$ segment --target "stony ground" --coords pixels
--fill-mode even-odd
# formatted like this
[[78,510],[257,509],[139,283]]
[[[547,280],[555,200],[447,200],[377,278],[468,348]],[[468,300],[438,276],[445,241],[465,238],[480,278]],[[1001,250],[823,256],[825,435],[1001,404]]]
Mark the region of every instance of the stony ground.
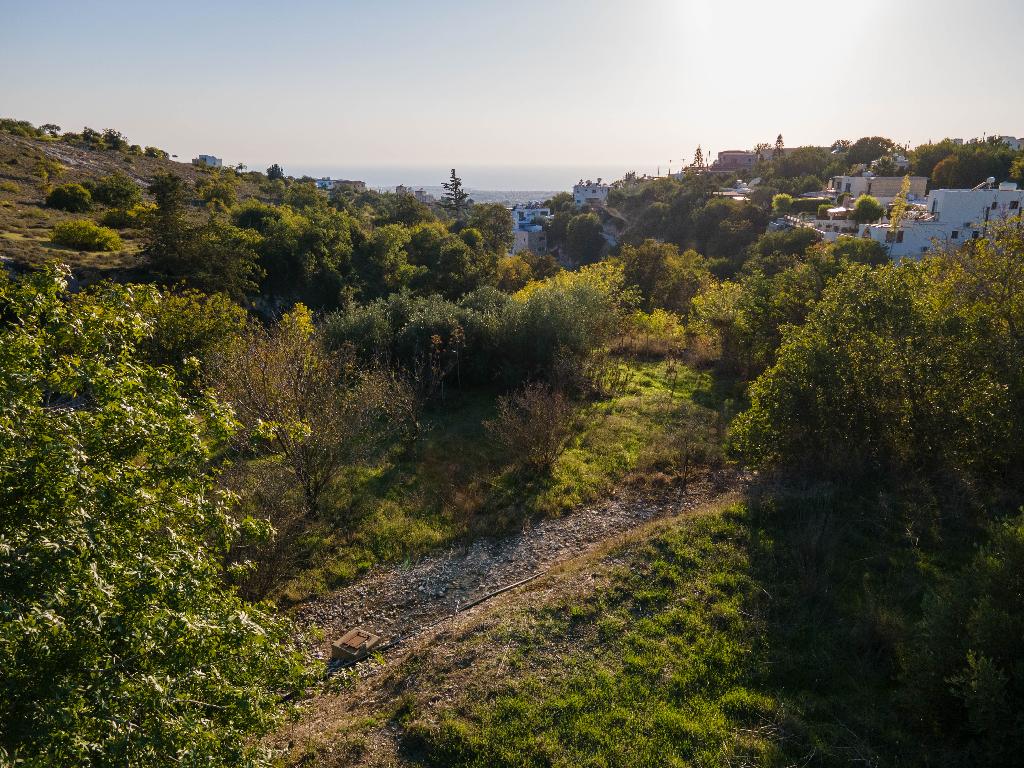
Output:
[[745,479],[733,473],[717,473],[683,487],[655,491],[628,490],[602,502],[575,510],[564,516],[527,525],[520,533],[498,539],[481,539],[464,546],[457,546],[417,562],[377,567],[351,585],[304,605],[296,615],[301,626],[322,630],[323,638],[314,649],[321,658],[329,658],[330,642],[351,629],[360,628],[379,635],[384,643],[409,639],[494,592],[546,571],[553,566],[578,556],[612,538],[656,518],[680,514],[741,485]]

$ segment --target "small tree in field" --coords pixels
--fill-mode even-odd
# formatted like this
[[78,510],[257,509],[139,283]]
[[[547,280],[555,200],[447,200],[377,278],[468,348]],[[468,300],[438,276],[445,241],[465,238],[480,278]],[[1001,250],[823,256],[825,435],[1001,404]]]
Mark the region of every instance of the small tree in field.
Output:
[[326,350],[308,309],[300,304],[271,330],[253,327],[214,362],[215,386],[232,406],[251,438],[264,441],[281,457],[302,490],[306,514],[312,517],[318,513],[322,494],[346,466],[368,459],[393,436],[407,428],[413,407],[410,389],[385,372],[359,370],[346,355]]
[[508,451],[514,465],[526,468],[536,472],[549,471],[571,435],[575,419],[573,407],[563,393],[543,383],[529,383],[516,393],[498,398],[498,416],[485,424],[491,437]]

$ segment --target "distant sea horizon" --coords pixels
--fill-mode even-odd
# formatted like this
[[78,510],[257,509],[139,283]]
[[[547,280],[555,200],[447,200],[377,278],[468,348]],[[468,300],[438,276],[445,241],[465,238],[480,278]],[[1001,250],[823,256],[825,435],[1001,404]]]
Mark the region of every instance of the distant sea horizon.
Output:
[[[465,187],[478,202],[500,202],[503,197],[512,202],[545,199],[558,192],[569,191],[579,179],[613,181],[621,178],[629,171],[653,174],[656,170],[638,166],[614,165],[589,166],[583,165],[549,166],[495,166],[465,165],[455,168]],[[402,166],[322,164],[284,165],[285,173],[294,176],[326,177],[364,181],[369,188],[382,191],[392,191],[398,184],[421,189],[439,196],[442,183],[447,181],[452,167],[436,166]]]

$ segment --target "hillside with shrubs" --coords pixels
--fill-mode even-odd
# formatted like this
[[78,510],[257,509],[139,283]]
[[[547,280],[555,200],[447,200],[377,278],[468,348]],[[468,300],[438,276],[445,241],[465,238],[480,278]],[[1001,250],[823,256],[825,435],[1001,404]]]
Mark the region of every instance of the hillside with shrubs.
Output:
[[[991,225],[980,239],[896,264],[871,240],[820,241],[809,229],[766,231],[776,197],[818,189],[827,174],[888,157],[897,147],[879,136],[786,154],[761,166],[766,191],[741,202],[716,196],[706,173],[616,182],[606,212],[578,212],[562,194],[549,202],[551,254],[508,254],[512,221],[503,205],[472,205],[455,191],[433,206],[407,195],[345,190],[330,194],[276,171],[200,170],[131,144],[115,131],[74,133],[3,120],[0,148],[0,376],[0,765],[315,765],[540,766],[563,765],[1011,765],[1022,744],[1024,568],[1024,237],[1018,221]],[[386,568],[398,573],[439,552],[480,551],[550,520],[612,498],[665,513],[588,551],[565,551],[542,578],[328,678],[316,626],[296,620],[305,606]],[[1019,162],[996,147],[927,146],[911,151],[911,164],[1016,170]],[[610,225],[621,237],[613,248],[601,234]]]

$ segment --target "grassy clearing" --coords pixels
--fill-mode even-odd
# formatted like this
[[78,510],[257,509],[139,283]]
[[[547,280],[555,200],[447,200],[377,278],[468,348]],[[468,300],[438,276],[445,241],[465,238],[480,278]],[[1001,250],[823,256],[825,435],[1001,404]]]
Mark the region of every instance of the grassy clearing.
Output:
[[[601,565],[580,565],[594,571],[589,588],[500,619],[485,632],[464,633],[449,665],[432,674],[414,671],[415,683],[400,701],[393,720],[401,726],[403,755],[410,763],[438,766],[850,765],[925,764],[926,734],[915,733],[898,686],[900,648],[907,652],[907,630],[917,614],[925,574],[936,566],[901,534],[902,525],[876,525],[879,507],[866,500],[840,501],[828,490],[760,496],[716,514],[677,522],[609,555]],[[506,647],[496,675],[481,649]],[[452,696],[443,708],[432,705],[440,689]]]
[[[758,600],[758,587],[751,575],[750,542],[742,507],[679,524],[643,543],[614,554],[609,581],[584,602],[564,601],[540,609],[529,633],[521,633],[506,661],[507,675],[486,694],[477,690],[472,701],[461,701],[440,715],[416,710],[404,713],[406,757],[433,766],[570,766],[728,765],[734,762],[781,764],[778,746],[771,736],[783,713],[780,701],[765,690],[759,675],[760,626],[750,613]],[[546,653],[544,645],[562,645],[571,637],[570,648]],[[532,662],[535,654],[544,658],[543,665]]]
[[[347,582],[376,562],[410,559],[463,537],[499,534],[532,516],[558,515],[580,503],[596,499],[621,483],[641,477],[666,478],[693,471],[697,461],[717,461],[717,442],[721,423],[711,375],[668,362],[636,362],[619,359],[613,365],[614,392],[579,405],[580,416],[575,433],[548,476],[528,476],[511,469],[487,433],[483,423],[495,416],[497,391],[456,393],[422,420],[422,435],[412,450],[391,455],[381,464],[354,472],[338,483],[326,505],[325,520],[306,534],[304,560],[308,565],[292,577],[276,596],[291,602]],[[695,448],[690,464],[679,462],[680,449]]]

